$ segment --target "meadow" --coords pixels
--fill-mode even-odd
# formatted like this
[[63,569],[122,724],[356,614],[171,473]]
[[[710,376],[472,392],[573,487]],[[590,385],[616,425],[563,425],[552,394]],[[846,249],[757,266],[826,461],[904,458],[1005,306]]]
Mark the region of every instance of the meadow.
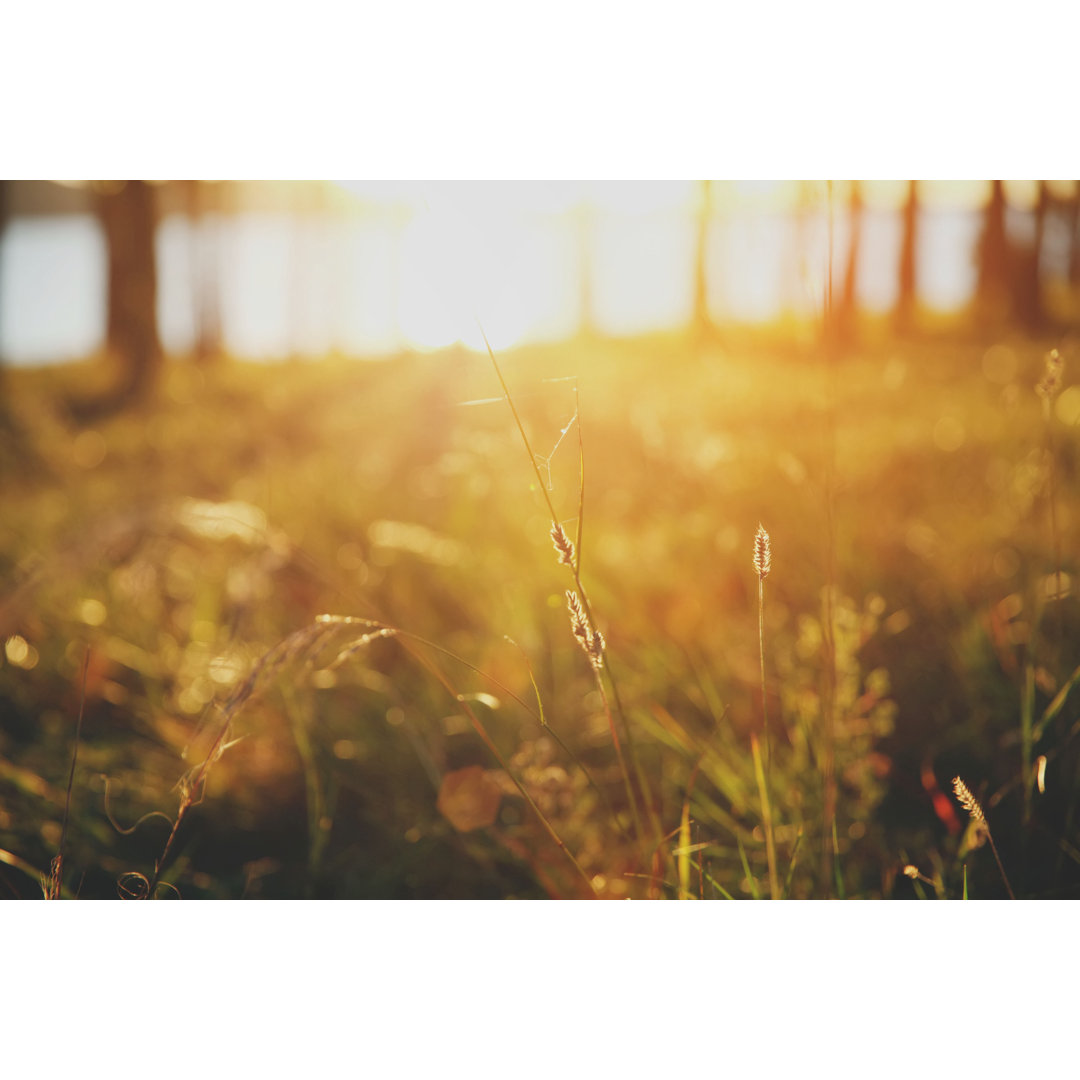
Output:
[[[87,429],[66,422],[62,403],[102,375],[92,364],[7,373],[8,403],[22,434],[4,450],[0,556],[0,896],[13,897],[378,898],[1068,898],[1080,895],[1076,807],[1080,607],[1074,594],[1079,396],[1071,344],[1018,338],[887,341],[831,356],[815,340],[781,345],[744,333],[701,345],[677,335],[520,348],[497,358],[455,349],[370,362],[168,364],[152,402]],[[1047,387],[1047,353],[1057,344],[1065,365]],[[769,534],[769,572],[762,569],[759,526]]]

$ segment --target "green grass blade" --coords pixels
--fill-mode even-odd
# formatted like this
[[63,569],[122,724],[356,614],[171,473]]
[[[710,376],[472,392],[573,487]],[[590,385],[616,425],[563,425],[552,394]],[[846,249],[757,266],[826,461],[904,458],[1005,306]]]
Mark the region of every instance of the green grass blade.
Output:
[[734,900],[734,897],[726,890],[706,871],[704,872],[704,877],[725,900]]
[[756,736],[751,735],[751,745],[754,768],[760,798],[763,828],[765,836],[769,878],[770,898],[774,900],[781,898],[776,865],[776,857],[772,821],[771,808],[759,745]]
[[804,834],[802,826],[800,825],[793,850],[792,851],[791,860],[782,891],[781,898],[787,898],[796,865],[798,855]]
[[1032,760],[1034,700],[1035,696],[1034,665],[1029,662],[1025,670],[1025,682],[1021,706],[1021,731],[1023,802],[1023,824],[1027,826],[1031,816],[1032,788]]
[[1078,666],[1067,681],[1061,688],[1047,707],[1032,733],[1032,742],[1038,742],[1048,725],[1061,711],[1070,692],[1080,681],[1080,666]]
[[759,900],[760,896],[755,878],[751,872],[742,841],[740,836],[736,833],[736,838],[743,869],[751,891],[752,899]]
[[833,861],[837,898],[841,900],[846,899],[846,895],[843,878],[840,866],[836,822],[834,817],[832,825]]

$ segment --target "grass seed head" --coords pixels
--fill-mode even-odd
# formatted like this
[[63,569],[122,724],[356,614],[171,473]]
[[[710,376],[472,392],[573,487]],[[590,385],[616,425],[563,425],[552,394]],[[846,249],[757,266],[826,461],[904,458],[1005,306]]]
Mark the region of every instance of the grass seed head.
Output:
[[562,526],[558,523],[553,523],[550,532],[552,540],[559,557],[557,562],[573,567],[574,563],[574,546],[572,542],[567,536]]
[[601,669],[603,661],[603,655],[606,644],[603,636],[600,631],[596,631],[592,636],[589,642],[586,650],[592,665],[598,672]]
[[606,644],[602,634],[590,628],[583,606],[576,592],[567,589],[566,594],[572,632],[594,668],[599,671],[602,666],[604,652]]
[[571,624],[571,628],[574,635],[586,649],[589,636],[588,625],[583,608],[576,592],[567,589],[566,595]]
[[953,779],[953,788],[955,796],[962,806],[971,816],[975,820],[982,823],[986,821],[982,807],[959,776]]
[[759,524],[754,543],[753,563],[760,580],[764,581],[771,569],[771,550],[769,534],[759,522]]

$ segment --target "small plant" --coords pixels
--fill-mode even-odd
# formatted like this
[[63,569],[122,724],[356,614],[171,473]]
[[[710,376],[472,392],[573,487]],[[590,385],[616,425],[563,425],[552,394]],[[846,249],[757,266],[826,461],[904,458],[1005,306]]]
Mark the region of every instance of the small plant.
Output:
[[767,713],[764,649],[764,582],[771,569],[771,547],[769,534],[759,522],[754,544],[753,563],[758,580],[759,644],[761,683],[762,718],[766,749],[764,770],[761,763],[759,750],[756,738],[752,738],[752,751],[762,810],[763,828],[765,836],[771,898],[775,900],[780,897],[770,794],[770,775],[772,752]]
[[982,806],[959,776],[953,779],[953,790],[957,800],[984,834],[990,845],[1010,899],[1016,899],[1004,869]]

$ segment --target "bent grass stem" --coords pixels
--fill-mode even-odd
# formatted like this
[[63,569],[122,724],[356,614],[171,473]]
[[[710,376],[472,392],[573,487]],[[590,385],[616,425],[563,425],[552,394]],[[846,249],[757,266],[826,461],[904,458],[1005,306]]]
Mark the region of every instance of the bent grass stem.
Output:
[[[480,330],[490,359],[521,438],[552,522],[558,522],[559,518],[543,478],[530,441],[503,374],[482,325]],[[612,696],[627,737],[627,745],[650,817],[658,837],[662,835],[662,829],[652,804],[651,790],[639,760],[630,727],[615,684],[606,653],[601,661],[612,687]],[[581,522],[583,516],[579,505],[578,556],[569,566],[591,632],[598,630],[587,594],[580,577]],[[620,748],[615,744],[635,819],[640,817],[629,776]],[[580,421],[579,415],[579,450],[581,446]],[[615,729],[613,721],[610,727],[614,737]]]

